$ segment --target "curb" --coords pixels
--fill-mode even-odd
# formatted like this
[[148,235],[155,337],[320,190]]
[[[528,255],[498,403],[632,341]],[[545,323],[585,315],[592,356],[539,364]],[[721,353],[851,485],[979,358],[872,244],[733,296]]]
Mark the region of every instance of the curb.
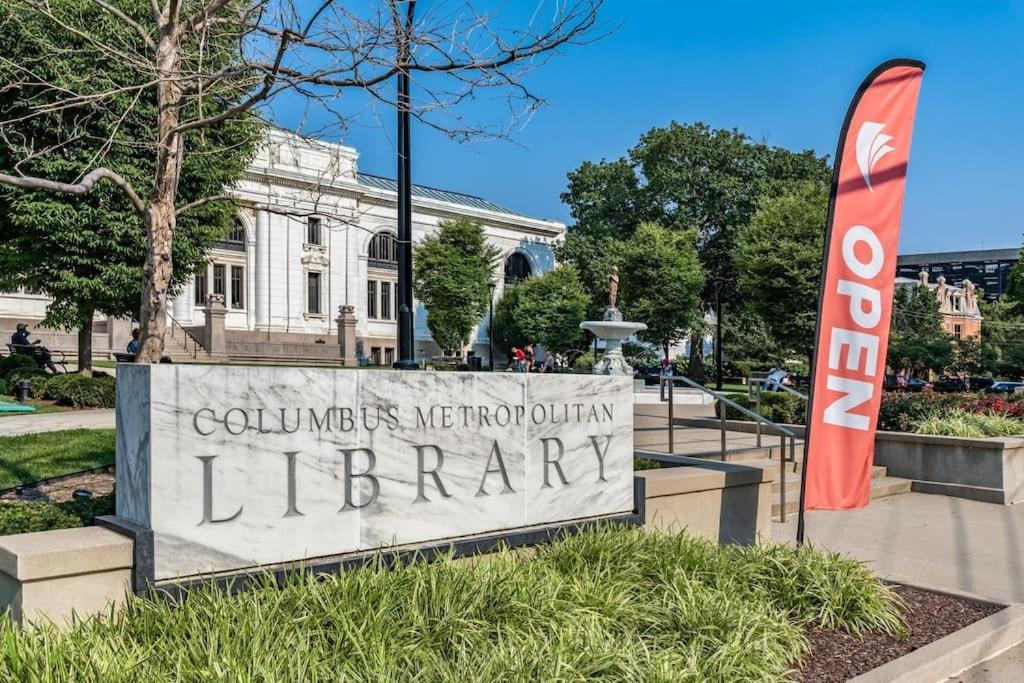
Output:
[[943,681],[993,657],[1024,641],[1024,604],[1013,604],[994,614],[892,661],[852,679],[850,683],[920,683],[926,681]]

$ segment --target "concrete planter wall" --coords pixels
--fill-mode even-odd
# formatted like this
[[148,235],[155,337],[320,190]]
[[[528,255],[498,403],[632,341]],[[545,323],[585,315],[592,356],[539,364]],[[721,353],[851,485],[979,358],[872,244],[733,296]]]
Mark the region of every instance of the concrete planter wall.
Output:
[[1001,504],[1009,504],[1024,501],[1024,437],[982,438],[959,438],[895,432],[878,432],[876,436],[875,464],[887,467],[889,475],[914,480],[913,491],[947,495]]

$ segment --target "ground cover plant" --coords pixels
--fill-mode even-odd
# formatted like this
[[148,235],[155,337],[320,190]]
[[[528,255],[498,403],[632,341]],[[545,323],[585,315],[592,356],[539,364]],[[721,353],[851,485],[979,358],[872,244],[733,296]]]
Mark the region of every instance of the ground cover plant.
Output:
[[968,437],[988,437],[1024,434],[1024,397],[1014,395],[1003,397],[972,393],[888,392],[883,395],[880,408],[878,426],[879,430]]
[[194,592],[179,606],[133,598],[121,613],[85,621],[66,633],[50,627],[20,630],[3,622],[4,657],[0,661],[0,678],[7,680],[49,680],[454,681],[536,680],[773,681],[788,680],[808,649],[804,631],[812,624],[859,634],[871,631],[901,632],[900,599],[860,563],[806,547],[801,549],[768,544],[751,548],[721,547],[689,537],[610,527],[567,538],[529,552],[503,552],[473,561],[442,560],[393,569],[371,566],[321,580],[298,575],[279,588],[270,585],[233,596],[211,587]]
[[93,498],[79,499],[59,503],[45,502],[0,502],[0,536],[7,535],[86,526],[92,526],[97,516],[114,514],[115,508],[114,493]]
[[79,471],[113,464],[115,451],[115,431],[111,429],[75,429],[42,433],[0,437],[0,489],[6,489]]

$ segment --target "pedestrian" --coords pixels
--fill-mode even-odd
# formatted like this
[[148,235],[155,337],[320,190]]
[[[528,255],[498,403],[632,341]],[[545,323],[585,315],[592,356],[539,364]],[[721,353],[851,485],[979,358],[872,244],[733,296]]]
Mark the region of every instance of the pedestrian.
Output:
[[526,360],[525,353],[523,349],[516,346],[514,349],[517,372],[526,372]]
[[15,334],[11,335],[11,345],[27,347],[38,346],[39,350],[36,356],[37,365],[41,368],[46,367],[50,369],[52,373],[57,374],[58,370],[53,362],[50,350],[41,345],[41,340],[29,341],[30,334],[27,323],[17,323]]
[[671,377],[673,374],[673,370],[671,362],[667,355],[662,358],[661,363],[661,375],[664,377]]
[[546,350],[544,360],[542,371],[544,373],[554,373],[556,369],[556,360],[554,354],[550,350]]
[[525,372],[533,372],[535,355],[532,343],[528,342],[523,349],[525,361]]
[[126,352],[134,356],[137,355],[140,348],[140,328],[136,328],[132,330],[131,335],[132,339],[127,345]]

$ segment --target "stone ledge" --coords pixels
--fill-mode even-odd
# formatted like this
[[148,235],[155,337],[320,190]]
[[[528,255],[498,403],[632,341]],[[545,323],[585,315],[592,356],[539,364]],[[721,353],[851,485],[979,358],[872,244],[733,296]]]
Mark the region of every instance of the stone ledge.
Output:
[[84,527],[22,534],[0,537],[0,572],[14,579],[24,582],[120,569],[131,568],[133,561],[131,540],[112,531],[98,527]]
[[735,464],[710,461],[703,459],[680,457],[681,466],[639,471],[634,474],[645,478],[646,494],[647,499],[711,490],[773,482],[776,474],[767,468],[752,467]]
[[851,679],[851,683],[917,683],[921,681],[943,681],[998,655],[1024,641],[1024,605],[1015,604],[1007,607],[1001,611],[859,676]]

